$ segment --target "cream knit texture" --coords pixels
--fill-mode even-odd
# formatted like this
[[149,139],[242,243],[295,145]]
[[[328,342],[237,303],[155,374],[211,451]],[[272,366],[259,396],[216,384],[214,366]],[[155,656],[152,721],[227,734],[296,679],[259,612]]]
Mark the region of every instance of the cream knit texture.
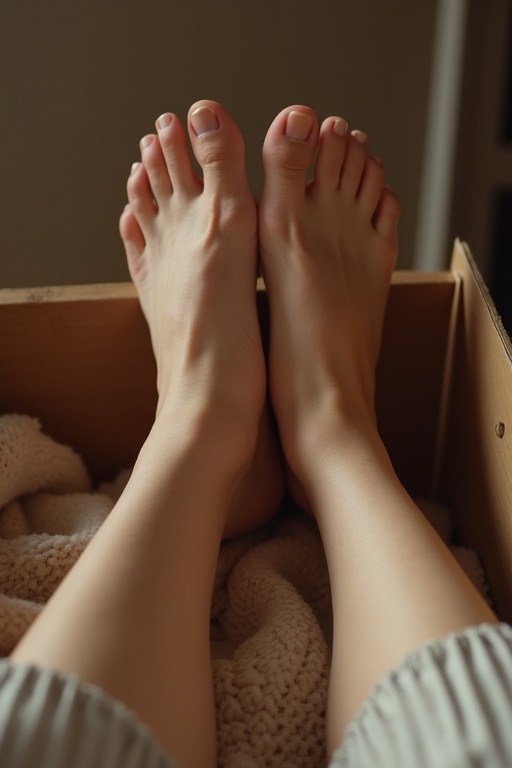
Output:
[[[331,613],[329,582],[321,541],[312,519],[295,511],[283,510],[272,523],[257,532],[222,544],[218,566],[211,611],[211,643],[218,732],[218,765],[222,768],[284,767],[315,768],[325,764],[325,712],[330,661]],[[8,655],[106,518],[130,476],[128,470],[98,489],[93,490],[81,458],[69,447],[60,445],[42,432],[37,419],[15,414],[0,417],[0,655]],[[471,550],[451,548],[477,586],[485,593],[485,580],[476,555]],[[444,511],[427,502],[421,507],[445,540],[450,536],[449,518]]]

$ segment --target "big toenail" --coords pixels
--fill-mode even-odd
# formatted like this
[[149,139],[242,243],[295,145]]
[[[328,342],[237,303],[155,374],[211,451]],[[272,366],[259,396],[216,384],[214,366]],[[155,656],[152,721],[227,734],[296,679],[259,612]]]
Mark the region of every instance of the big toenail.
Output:
[[140,147],[143,148],[150,146],[152,144],[154,137],[151,135],[146,135],[141,139],[140,143]]
[[308,114],[296,111],[291,111],[288,116],[286,124],[285,133],[288,138],[298,141],[306,141],[310,134],[313,124],[313,118]]
[[368,139],[367,135],[363,132],[358,130],[354,130],[353,132],[352,130],[352,136],[361,144],[365,146],[368,140]]
[[214,110],[205,105],[195,110],[190,116],[190,122],[195,132],[198,137],[204,134],[218,130],[219,126],[219,122]]
[[156,124],[156,129],[161,130],[167,127],[171,124],[172,120],[172,115],[168,113],[164,113],[157,119]]
[[141,165],[141,163],[139,162],[134,162],[131,167],[130,175],[132,175],[137,172],[137,171]]
[[348,124],[345,120],[341,118],[337,118],[334,123],[333,129],[336,134],[340,136],[344,136],[348,129]]

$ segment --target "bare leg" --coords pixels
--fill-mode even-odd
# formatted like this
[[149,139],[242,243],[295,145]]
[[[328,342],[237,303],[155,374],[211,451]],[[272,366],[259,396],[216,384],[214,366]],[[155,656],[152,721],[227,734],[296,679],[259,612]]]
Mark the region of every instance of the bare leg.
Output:
[[[398,201],[385,186],[382,164],[368,155],[365,134],[345,134],[345,121],[329,117],[318,131],[315,113],[300,105],[283,111],[269,129],[263,149],[266,177],[259,215],[261,257],[271,310],[270,389],[287,461],[316,513],[326,553],[332,589],[334,620],[333,658],[328,707],[328,754],[340,745],[344,729],[375,684],[409,652],[417,649],[426,641],[481,622],[497,619],[398,481],[377,431],[374,408],[374,371],[379,353],[384,310],[397,248]],[[305,177],[318,144],[314,180],[307,185]]]
[[[212,205],[210,222],[197,218],[197,210],[191,203],[203,190],[203,182],[193,173],[186,149],[185,136],[176,117],[168,125],[164,114],[158,136],[147,136],[141,142],[142,163],[137,165],[128,182],[128,194],[130,202],[121,218],[120,227],[127,254],[131,275],[139,291],[142,307],[150,329],[157,365],[157,387],[166,397],[170,391],[182,398],[188,407],[190,392],[177,390],[184,385],[179,366],[163,344],[169,345],[170,329],[175,329],[188,319],[189,293],[196,293],[195,280],[208,280],[209,267],[205,262],[206,252],[198,266],[190,262],[190,252],[211,247],[211,239],[217,236],[216,229],[201,231],[201,227],[214,227],[219,217],[226,219],[226,234],[235,253],[234,260],[248,278],[243,250],[249,246],[254,253],[255,242],[237,244],[231,223],[237,224],[239,191],[231,188],[225,199],[216,199],[222,191],[224,165],[243,168],[243,148],[241,136],[235,136],[240,145],[230,156],[229,136],[224,137],[226,144],[205,145],[203,160],[207,185],[203,206]],[[269,410],[265,404],[259,420],[256,448],[230,505],[222,538],[228,538],[248,532],[267,521],[277,509],[285,490],[282,453]],[[175,255],[175,261],[166,263],[168,273],[164,281],[159,271],[151,268],[151,261],[171,252]],[[186,287],[175,285],[175,272],[180,256],[185,262]],[[235,306],[233,312],[224,318],[225,323],[234,325],[226,332],[232,335],[239,325]],[[226,292],[235,292],[238,276],[234,268],[231,275],[219,276],[219,280],[232,278]],[[202,317],[205,327],[209,321],[214,336],[217,328],[212,318]],[[219,301],[228,300],[225,293],[211,298]],[[170,231],[169,221],[179,222],[180,226]],[[157,218],[152,196],[156,199],[160,214]],[[256,272],[250,275],[254,294]],[[254,298],[251,294],[251,312],[254,308]],[[206,305],[199,310],[204,313],[209,311]],[[158,412],[164,399],[161,395]]]
[[93,541],[13,653],[12,660],[53,667],[99,685],[134,710],[150,726],[164,748],[184,766],[215,766],[215,722],[209,639],[210,604],[219,547],[234,500],[240,499],[259,439],[266,393],[266,373],[255,303],[257,217],[244,170],[242,136],[226,112],[213,102],[201,102],[190,108],[189,129],[193,150],[203,169],[204,183],[195,176],[187,150],[185,134],[177,116],[168,115],[159,121],[159,133],[142,141],[142,163],[136,164],[128,183],[129,205],[120,222],[130,267],[150,329],[157,362],[159,399],[157,419],[143,447],[126,490]]

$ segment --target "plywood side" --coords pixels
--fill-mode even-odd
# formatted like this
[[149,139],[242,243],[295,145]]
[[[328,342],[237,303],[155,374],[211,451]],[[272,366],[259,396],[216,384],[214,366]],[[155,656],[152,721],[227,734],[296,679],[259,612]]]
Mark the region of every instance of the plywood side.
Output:
[[377,394],[376,401],[379,429],[398,476],[411,495],[430,496],[435,466],[435,457],[450,315],[455,289],[453,277],[448,280],[444,274],[426,275],[419,273],[408,273],[410,280],[406,279],[407,273],[402,273],[393,284],[388,303],[383,333],[382,353],[377,370]]
[[[95,478],[109,478],[120,468],[133,462],[151,426],[156,403],[155,369],[148,332],[132,285],[127,284],[0,291],[0,409],[3,413],[16,411],[38,416],[48,434],[75,447],[82,455]],[[378,368],[378,389],[377,406],[380,429],[399,475],[411,493],[426,495],[430,487],[449,318],[454,286],[451,273],[422,274],[403,272],[394,274],[385,321],[382,353]],[[260,317],[265,337],[269,323],[266,296],[261,284],[258,292]]]
[[452,271],[461,278],[461,298],[454,358],[453,379],[441,491],[442,498],[455,513],[460,541],[477,551],[482,559],[499,615],[505,620],[512,621],[512,348],[467,246],[457,241],[453,252]]
[[17,301],[6,303],[6,295],[0,299],[0,412],[20,412],[39,417],[46,432],[60,441],[70,444],[81,453],[94,478],[110,478],[119,469],[132,463],[152,423],[156,403],[155,366],[146,325],[136,297],[106,297],[110,291],[103,289],[97,299],[80,297],[74,289],[59,289],[56,301],[50,290],[43,294],[39,290],[35,298],[26,303]]

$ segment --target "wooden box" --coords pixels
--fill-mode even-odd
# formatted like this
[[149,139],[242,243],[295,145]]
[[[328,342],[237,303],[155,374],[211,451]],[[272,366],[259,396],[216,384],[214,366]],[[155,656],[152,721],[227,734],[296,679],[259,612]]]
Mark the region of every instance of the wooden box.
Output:
[[[454,515],[458,542],[477,550],[485,569],[495,606],[502,619],[512,622],[512,347],[466,245],[456,241],[450,271],[435,273],[395,272],[390,293],[378,377],[377,407],[380,430],[398,475],[411,494],[431,498],[447,505]],[[80,451],[94,479],[111,479],[120,468],[132,465],[152,423],[156,404],[155,367],[147,328],[132,284],[6,290],[0,291],[0,412],[19,412],[39,417],[46,433]],[[266,296],[262,289],[258,295],[263,327],[266,323]]]

